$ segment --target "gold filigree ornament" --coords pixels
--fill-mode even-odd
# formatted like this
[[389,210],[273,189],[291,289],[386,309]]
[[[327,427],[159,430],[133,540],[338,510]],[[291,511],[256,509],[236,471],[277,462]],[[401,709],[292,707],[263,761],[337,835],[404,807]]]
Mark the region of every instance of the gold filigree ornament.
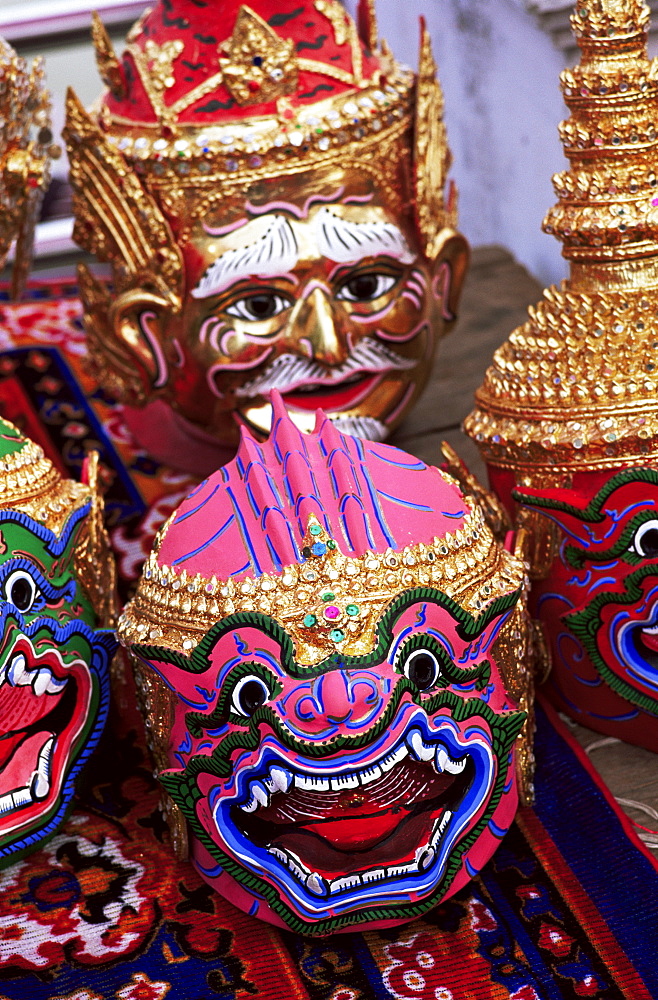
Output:
[[418,225],[423,239],[425,255],[430,259],[436,259],[441,245],[440,234],[444,226],[455,228],[457,216],[456,191],[451,189],[447,206],[444,205],[444,190],[451,159],[443,117],[444,100],[431,47],[431,41],[423,19],[421,26],[420,60],[417,87],[415,132],[416,138],[415,177],[415,189]]
[[44,85],[44,68],[42,59],[36,59],[30,67],[4,40],[0,39],[0,118],[3,123],[0,147],[0,261],[3,265],[12,242],[16,241],[11,290],[12,297],[18,298],[24,287],[32,256],[35,227],[44,193],[50,178],[50,157],[59,155],[59,148],[53,145],[50,116],[50,97]]
[[274,30],[260,17],[247,7],[241,7],[231,39],[221,47],[225,54],[219,59],[225,85],[240,106],[258,104],[294,93],[297,87],[298,70],[292,39],[281,39]]
[[[86,250],[112,265],[116,299],[82,269],[81,286],[91,353],[99,379],[112,394],[128,402],[143,402],[146,389],[167,398],[168,387],[135,371],[134,357],[113,327],[112,316],[123,315],[124,296],[134,289],[148,287],[169,319],[181,315],[184,272],[180,247],[187,243],[196,224],[219,209],[241,204],[260,183],[333,168],[366,174],[403,215],[412,202],[422,246],[430,258],[436,251],[440,232],[455,223],[455,195],[444,198],[449,157],[442,117],[443,104],[427,33],[423,30],[419,77],[395,62],[384,42],[378,43],[373,2],[361,7],[362,34],[337,0],[308,1],[309,16],[326,18],[330,31],[323,34],[327,54],[301,40],[294,45],[289,29],[274,13],[268,21],[249,5],[242,5],[233,24],[222,16],[222,4],[213,5],[213,36],[208,26],[200,43],[189,24],[192,17],[202,17],[186,0],[177,0],[182,10],[178,35],[174,36],[170,17],[160,1],[132,29],[122,61],[95,21],[94,35],[100,71],[109,88],[95,112],[87,113],[71,91],[68,96],[65,135],[69,155],[76,221],[74,239]],[[146,338],[136,344],[145,371],[153,375],[156,365]],[[416,179],[415,200],[407,184],[412,172]]]
[[[560,129],[570,168],[552,178],[559,201],[545,218],[544,229],[563,241],[563,254],[570,262],[570,276],[559,289],[550,287],[524,323],[496,353],[464,426],[492,467],[512,470],[518,485],[543,485],[549,473],[552,485],[570,485],[574,472],[648,464],[658,458],[658,84],[658,62],[647,58],[646,37],[649,12],[642,0],[580,0],[572,20],[582,58],[578,66],[561,74],[562,90],[572,116]],[[538,559],[545,565],[548,550]]]

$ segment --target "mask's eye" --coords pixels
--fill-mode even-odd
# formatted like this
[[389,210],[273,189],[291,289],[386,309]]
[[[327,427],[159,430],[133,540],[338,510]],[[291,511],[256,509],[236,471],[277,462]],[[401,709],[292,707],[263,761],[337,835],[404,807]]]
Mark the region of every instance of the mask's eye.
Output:
[[253,675],[247,675],[238,682],[232,694],[232,707],[237,714],[249,718],[270,699],[271,695],[267,685],[261,678]]
[[364,273],[355,276],[346,282],[337,294],[337,298],[355,302],[367,302],[375,300],[389,291],[395,284],[397,279],[393,276],[387,274],[369,273]]
[[658,520],[654,520],[645,521],[638,529],[632,541],[631,549],[639,556],[643,558],[652,559],[658,557]]
[[251,322],[257,322],[271,319],[288,309],[291,304],[287,298],[273,292],[263,291],[239,299],[226,308],[226,313],[234,317]]
[[432,652],[424,649],[415,649],[407,658],[403,668],[404,674],[416,688],[422,692],[430,690],[436,684],[440,677],[440,666],[438,660]]
[[4,592],[5,600],[10,603],[19,611],[24,613],[30,610],[34,603],[39,593],[36,585],[30,574],[23,570],[16,570],[8,576],[4,584]]

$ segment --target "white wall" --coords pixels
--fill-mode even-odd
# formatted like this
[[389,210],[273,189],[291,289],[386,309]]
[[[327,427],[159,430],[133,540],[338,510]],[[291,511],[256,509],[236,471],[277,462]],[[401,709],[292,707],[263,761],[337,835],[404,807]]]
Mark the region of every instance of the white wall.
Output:
[[559,89],[558,78],[566,59],[520,0],[378,0],[379,33],[388,40],[397,57],[412,66],[417,66],[418,18],[424,14],[432,37],[445,97],[448,137],[454,156],[453,174],[460,192],[460,226],[472,244],[501,243],[544,283],[560,280],[567,272],[558,241],[540,231],[541,221],[555,199],[550,177],[566,165],[557,133],[558,122],[568,114]]

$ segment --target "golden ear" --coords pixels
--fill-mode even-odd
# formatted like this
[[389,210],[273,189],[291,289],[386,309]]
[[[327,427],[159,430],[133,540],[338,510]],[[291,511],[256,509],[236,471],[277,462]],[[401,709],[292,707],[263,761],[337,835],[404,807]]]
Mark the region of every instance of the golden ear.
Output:
[[450,228],[445,228],[436,236],[434,244],[435,254],[432,264],[434,279],[443,293],[443,313],[446,324],[450,325],[456,320],[464,282],[470,259],[470,250],[468,242],[463,235]]
[[171,317],[172,302],[156,293],[138,288],[120,294],[110,305],[108,316],[108,324],[114,339],[132,359],[137,366],[149,397],[155,391],[165,389],[169,380],[169,369],[164,348],[166,328]]
[[177,312],[176,304],[170,297],[142,288],[134,288],[120,294],[114,300],[105,284],[94,277],[84,264],[78,267],[79,289],[84,308],[84,320],[87,338],[91,371],[103,388],[114,398],[129,405],[145,405],[157,389],[163,389],[167,381],[168,372],[163,349],[164,329],[169,318]]

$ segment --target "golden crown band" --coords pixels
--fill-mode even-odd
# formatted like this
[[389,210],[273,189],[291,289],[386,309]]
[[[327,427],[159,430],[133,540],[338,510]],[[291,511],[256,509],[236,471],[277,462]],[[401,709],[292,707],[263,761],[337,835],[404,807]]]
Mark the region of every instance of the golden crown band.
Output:
[[[398,551],[390,549],[383,553],[368,552],[358,559],[343,555],[330,539],[324,556],[284,567],[280,574],[265,574],[235,582],[186,573],[160,563],[155,550],[146,562],[136,595],[120,618],[118,630],[123,644],[154,643],[189,655],[210,628],[235,612],[259,612],[273,617],[294,637],[298,661],[307,665],[318,663],[337,650],[345,655],[364,655],[373,650],[376,640],[375,627],[382,611],[397,593],[416,587],[434,587],[454,599],[476,616],[494,599],[520,588],[524,579],[523,562],[496,544],[478,506],[467,500],[469,511],[462,528],[426,544],[412,544]],[[303,546],[317,541],[318,522],[311,517]]]
[[234,181],[246,174],[252,179],[276,166],[276,175],[302,164],[306,168],[318,162],[335,160],[352,142],[367,143],[385,139],[391,130],[399,133],[401,121],[404,128],[410,127],[415,80],[412,73],[397,68],[386,87],[375,85],[315,103],[310,107],[294,108],[286,98],[279,99],[277,116],[195,126],[178,123],[170,128],[170,138],[163,137],[161,123],[138,123],[112,115],[104,105],[99,116],[101,127],[123,156],[133,161],[136,170],[157,184],[202,180],[210,174]]
[[3,474],[0,478],[0,509],[19,509],[57,533],[73,510],[81,505],[91,496],[89,487],[63,478],[49,459],[45,457],[43,449],[28,438],[21,449],[5,456],[0,465]]

